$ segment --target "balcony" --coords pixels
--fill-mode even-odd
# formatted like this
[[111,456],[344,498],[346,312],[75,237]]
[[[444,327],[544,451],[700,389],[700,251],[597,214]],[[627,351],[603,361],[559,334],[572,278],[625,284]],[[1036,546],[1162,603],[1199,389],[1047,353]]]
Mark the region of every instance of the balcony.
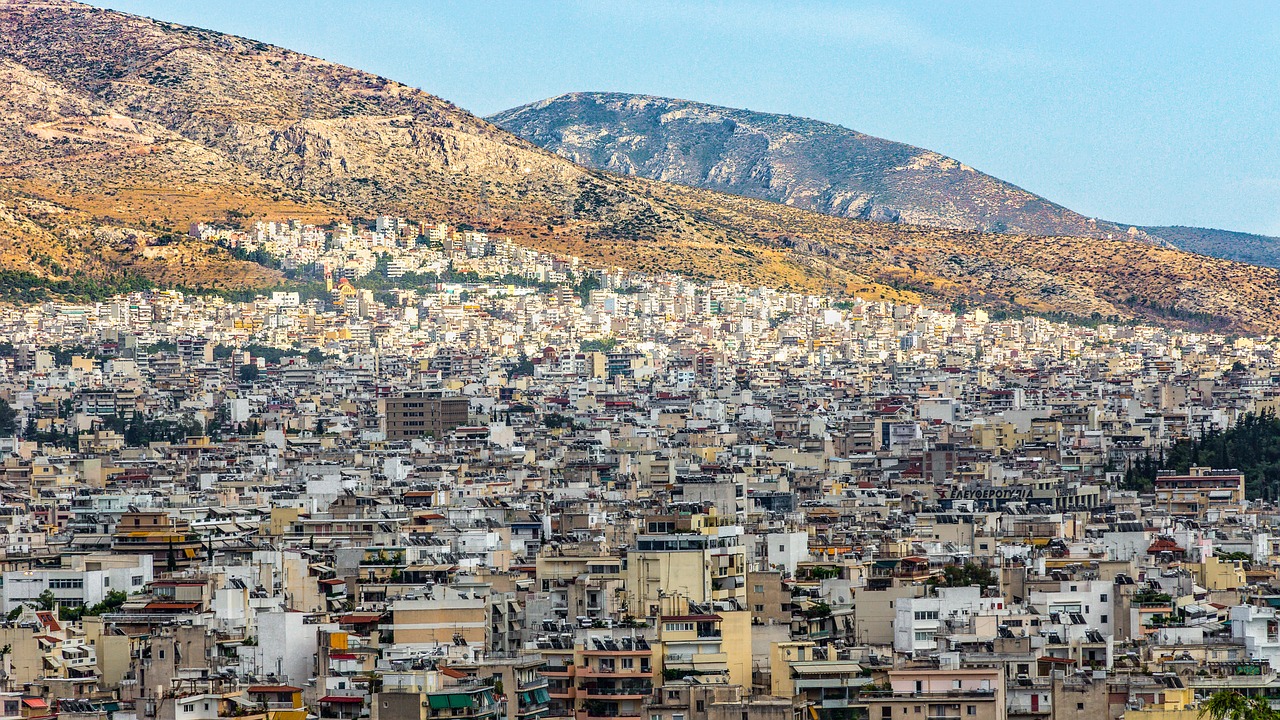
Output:
[[601,706],[592,704],[588,704],[586,708],[578,711],[577,716],[578,720],[584,720],[587,718],[606,718],[610,720],[643,720],[638,708],[621,711],[617,707]]
[[621,668],[615,666],[602,669],[598,669],[588,666],[578,668],[577,675],[579,677],[616,678],[651,678],[653,673],[651,668],[633,668],[629,669]]
[[579,689],[588,699],[595,698],[607,698],[617,700],[642,700],[651,694],[653,690],[651,682],[642,685],[626,686],[586,686]]
[[547,677],[542,676],[519,683],[517,688],[519,692],[526,692],[547,687],[548,683]]
[[685,668],[689,666],[718,665],[725,665],[728,661],[728,653],[669,653],[665,655],[664,662],[666,666]]

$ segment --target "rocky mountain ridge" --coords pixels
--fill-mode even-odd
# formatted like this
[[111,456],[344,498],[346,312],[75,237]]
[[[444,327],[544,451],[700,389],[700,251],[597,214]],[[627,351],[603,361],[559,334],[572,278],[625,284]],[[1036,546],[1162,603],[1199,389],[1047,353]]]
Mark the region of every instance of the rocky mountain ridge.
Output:
[[1248,252],[1241,252],[1235,234],[1217,230],[1138,227],[1088,217],[936,152],[869,135],[819,120],[724,107],[678,99],[619,93],[587,92],[566,94],[504,111],[488,118],[497,125],[580,164],[619,173],[748,196],[842,217],[986,232],[1129,239],[1258,264],[1280,267],[1280,239],[1254,236]]

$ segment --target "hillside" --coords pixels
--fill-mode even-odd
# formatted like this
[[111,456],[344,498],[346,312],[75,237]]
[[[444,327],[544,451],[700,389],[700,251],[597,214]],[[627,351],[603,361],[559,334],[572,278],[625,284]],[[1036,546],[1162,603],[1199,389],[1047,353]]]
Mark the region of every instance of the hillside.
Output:
[[573,93],[505,111],[489,118],[497,125],[583,165],[620,173],[754,197],[835,216],[983,231],[1047,235],[1122,237],[1128,230],[1111,223],[1099,223],[938,153],[811,119],[722,107],[676,99],[613,93]]
[[1149,234],[1158,237],[1177,248],[1206,255],[1228,259],[1246,263],[1271,267],[1280,267],[1280,238],[1234,231],[1182,226],[1154,226],[1141,228]]
[[489,118],[497,125],[580,164],[613,172],[744,195],[835,216],[980,231],[1143,240],[1216,257],[1275,267],[1280,265],[1280,254],[1271,238],[1204,228],[1138,227],[1090,218],[936,152],[854,131],[834,124],[805,118],[723,107],[677,99],[617,93],[571,93],[501,112]]
[[301,217],[314,220],[385,213],[472,223],[530,245],[575,254],[595,262],[810,291],[848,292],[888,300],[979,303],[1004,309],[1260,330],[1280,330],[1280,320],[1269,311],[1280,297],[1276,271],[1219,261],[1138,242],[1000,235],[839,218],[743,197],[583,168],[418,89],[264,43],[70,3],[12,1],[0,4],[0,113],[0,201],[7,232],[0,241],[0,266],[52,278],[139,276],[191,286],[259,286],[276,281],[275,272],[231,259],[217,249],[178,237],[192,220]]

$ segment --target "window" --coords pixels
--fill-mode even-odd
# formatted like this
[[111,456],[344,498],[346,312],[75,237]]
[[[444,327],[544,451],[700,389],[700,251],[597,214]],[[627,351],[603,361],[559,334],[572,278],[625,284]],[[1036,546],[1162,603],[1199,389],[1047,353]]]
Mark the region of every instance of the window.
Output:
[[764,612],[764,607],[766,607],[762,604],[757,604],[755,605],[754,606],[754,611],[758,613],[760,613]]
[[83,589],[84,585],[84,578],[52,578],[49,583],[50,589]]
[[164,649],[159,649],[158,654],[158,658],[163,660],[165,657],[165,653]]
[[696,710],[701,713],[701,712],[705,712],[705,701],[700,699],[696,701]]
[[191,713],[195,711],[195,704],[183,704],[183,712]]
[[1077,705],[1077,710],[1084,710],[1084,703],[1082,702],[1078,702]]
[[1107,623],[1109,622],[1108,617],[1108,615],[1104,614],[1100,616],[1100,622],[1103,623]]
[[972,716],[977,715],[977,707],[974,705],[968,705],[966,708],[966,714]]
[[884,720],[888,720],[892,718],[892,708],[887,706],[883,707],[882,708],[881,716]]
[[666,630],[670,632],[689,631],[695,630],[693,622],[673,622],[671,623],[666,623]]
[[141,586],[143,583],[143,576],[131,576],[131,582],[132,586]]
[[760,585],[758,584],[754,586],[754,592],[758,594],[762,594],[764,591],[764,585]]
[[1108,601],[1108,596],[1105,592],[1100,595],[1100,601],[1104,603]]

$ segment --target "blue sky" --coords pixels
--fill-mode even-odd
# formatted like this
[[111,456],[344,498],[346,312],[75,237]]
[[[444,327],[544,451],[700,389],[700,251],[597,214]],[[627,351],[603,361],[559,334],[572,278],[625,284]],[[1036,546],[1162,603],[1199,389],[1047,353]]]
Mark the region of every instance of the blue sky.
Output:
[[655,94],[816,118],[938,151],[1088,215],[1137,224],[1187,224],[1280,234],[1280,4],[1071,2],[945,3],[786,2],[669,0],[611,1],[291,0],[98,0],[97,5],[260,39],[386,76],[425,89],[480,115],[574,90],[605,90]]

